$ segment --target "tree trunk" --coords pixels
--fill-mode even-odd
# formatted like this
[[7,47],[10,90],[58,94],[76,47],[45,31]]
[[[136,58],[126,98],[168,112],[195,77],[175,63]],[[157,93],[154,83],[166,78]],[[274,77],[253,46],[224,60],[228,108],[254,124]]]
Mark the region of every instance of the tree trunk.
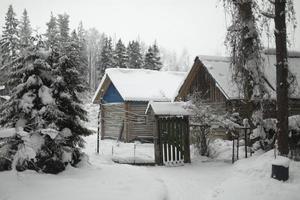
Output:
[[276,66],[277,88],[277,109],[278,131],[277,137],[278,143],[278,150],[281,155],[286,155],[289,153],[288,142],[288,84],[287,80],[288,74],[287,49],[286,38],[286,27],[285,14],[286,0],[275,0],[275,28],[276,50],[276,59],[277,63]]

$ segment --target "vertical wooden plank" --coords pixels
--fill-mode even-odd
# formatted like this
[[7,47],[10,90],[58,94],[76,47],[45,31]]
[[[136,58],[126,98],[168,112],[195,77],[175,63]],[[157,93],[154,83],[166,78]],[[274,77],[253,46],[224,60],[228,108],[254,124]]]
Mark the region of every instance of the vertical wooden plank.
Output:
[[234,141],[235,140],[233,135],[233,139],[232,142],[233,140],[232,153],[232,162],[233,164],[235,160],[234,151],[235,153],[234,148],[235,148]]
[[183,119],[181,119],[183,118],[179,119],[179,127],[180,143],[180,157],[182,161],[184,158],[184,137],[183,133],[184,129],[183,124]]
[[175,161],[176,159],[176,140],[175,125],[175,117],[172,117],[170,122],[171,124],[172,129],[171,127],[171,132],[172,142],[171,140],[172,146],[172,160]]
[[188,117],[185,116],[184,119],[184,144],[185,148],[184,161],[185,163],[189,163],[191,162],[190,157],[190,151],[189,136],[189,122]]
[[239,160],[239,133],[238,131],[237,138],[237,160]]
[[156,164],[161,165],[163,164],[162,155],[162,150],[161,131],[162,133],[161,129],[161,125],[160,121],[156,116],[155,118],[156,129],[157,133],[155,135],[155,160]]
[[99,105],[98,115],[98,119],[97,134],[97,150],[96,150],[99,155],[100,138],[100,133],[101,119],[101,102]]
[[176,160],[179,161],[180,159],[180,155],[179,157],[180,151],[180,141],[179,137],[180,139],[179,125],[178,127],[179,123],[179,118],[176,118],[175,121],[175,135],[176,141],[175,139],[176,143]]
[[160,119],[162,124],[162,129],[161,129],[162,131],[163,139],[164,153],[163,151],[164,155],[164,162],[165,162],[169,161],[167,159],[167,142],[166,127],[166,121],[162,118]]
[[168,161],[171,161],[171,156],[172,158],[171,151],[172,151],[171,146],[171,140],[172,140],[171,136],[171,132],[170,119],[168,118],[166,119],[167,127],[167,139],[168,143],[167,141],[168,145]]
[[129,121],[131,120],[128,120],[128,115],[129,107],[128,102],[125,102],[124,106],[125,110],[125,117],[124,121],[125,125],[125,132],[124,137],[125,135],[124,140],[127,141],[128,141],[129,137],[128,139],[129,135]]
[[101,112],[100,119],[101,117],[100,121],[101,120],[100,124],[101,128],[100,127],[101,132],[100,130],[101,134],[101,140],[103,140],[105,135],[105,131],[104,127],[106,126],[104,126],[105,120],[104,121],[105,113],[105,108],[103,104],[103,102],[99,103],[101,104],[100,109],[100,114]]

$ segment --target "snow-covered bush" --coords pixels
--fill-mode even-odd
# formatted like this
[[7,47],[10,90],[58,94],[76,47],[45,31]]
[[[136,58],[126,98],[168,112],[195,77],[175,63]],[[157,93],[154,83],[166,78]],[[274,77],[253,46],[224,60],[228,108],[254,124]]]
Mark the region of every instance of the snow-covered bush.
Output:
[[80,149],[83,145],[82,135],[89,135],[91,132],[82,125],[82,121],[87,121],[86,112],[82,107],[78,95],[84,88],[79,75],[77,63],[73,57],[69,57],[61,51],[46,50],[41,41],[30,47],[25,51],[20,56],[13,64],[10,75],[10,85],[14,87],[11,95],[11,99],[1,107],[0,124],[6,128],[15,128],[15,133],[9,137],[2,138],[0,133],[0,170],[5,170],[13,168],[19,171],[30,169],[47,173],[58,173],[64,170],[67,164],[75,165],[79,162],[82,155]]
[[241,127],[238,123],[241,119],[237,113],[227,113],[222,105],[217,106],[213,106],[205,102],[203,93],[199,92],[194,92],[189,98],[191,103],[189,108],[194,112],[191,118],[192,130],[191,129],[192,143],[194,144],[200,155],[205,156],[209,156],[208,146],[210,141],[209,137],[210,129],[212,128],[221,127],[225,130],[232,130],[237,127]]

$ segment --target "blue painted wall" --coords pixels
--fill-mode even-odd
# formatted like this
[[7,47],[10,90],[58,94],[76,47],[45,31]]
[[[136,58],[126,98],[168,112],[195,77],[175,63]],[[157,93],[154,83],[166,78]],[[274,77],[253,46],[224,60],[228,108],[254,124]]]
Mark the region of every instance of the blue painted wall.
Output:
[[103,97],[104,102],[107,103],[111,103],[124,102],[124,101],[120,94],[113,84],[111,83],[106,91],[106,92]]

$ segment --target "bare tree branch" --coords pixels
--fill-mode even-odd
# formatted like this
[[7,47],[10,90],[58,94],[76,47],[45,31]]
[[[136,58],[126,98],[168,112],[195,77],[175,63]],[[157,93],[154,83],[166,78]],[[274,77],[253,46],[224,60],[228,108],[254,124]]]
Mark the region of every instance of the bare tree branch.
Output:
[[268,0],[268,2],[269,2],[273,5],[275,5],[275,1],[271,0]]
[[275,14],[266,12],[261,10],[260,9],[260,13],[265,17],[273,19],[275,18]]

